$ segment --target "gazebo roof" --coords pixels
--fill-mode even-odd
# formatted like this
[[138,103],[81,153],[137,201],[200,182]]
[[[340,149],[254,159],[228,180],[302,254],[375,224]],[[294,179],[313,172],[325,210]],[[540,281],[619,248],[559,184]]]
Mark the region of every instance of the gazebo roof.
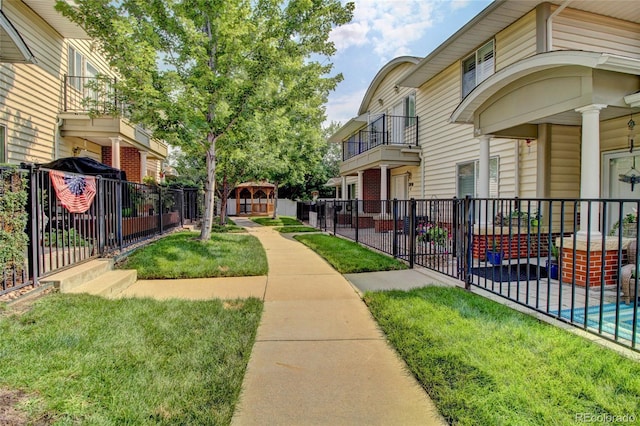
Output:
[[238,188],[247,188],[251,187],[258,188],[275,188],[275,185],[267,182],[266,181],[258,182],[248,181],[250,182],[245,182],[240,184],[235,187]]

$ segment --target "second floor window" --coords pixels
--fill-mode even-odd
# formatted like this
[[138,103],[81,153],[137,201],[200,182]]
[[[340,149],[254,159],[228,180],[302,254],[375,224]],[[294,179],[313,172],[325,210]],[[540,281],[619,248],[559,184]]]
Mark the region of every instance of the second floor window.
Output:
[[416,122],[416,105],[415,92],[405,98],[404,103],[404,109],[406,118],[405,119],[405,127],[413,126]]
[[473,53],[473,54],[463,60],[462,65],[462,98],[466,97],[473,89],[483,81],[494,73],[495,66],[494,55],[494,44],[493,40],[484,45]]
[[82,86],[83,66],[83,59],[81,54],[73,48],[74,47],[69,46],[68,53],[68,64],[69,84],[73,87],[80,90]]

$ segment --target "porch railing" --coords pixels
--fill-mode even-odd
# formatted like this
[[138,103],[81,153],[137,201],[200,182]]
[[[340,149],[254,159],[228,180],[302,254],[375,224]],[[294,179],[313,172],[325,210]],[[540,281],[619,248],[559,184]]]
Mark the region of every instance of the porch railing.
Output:
[[175,189],[82,175],[64,172],[65,179],[72,177],[81,178],[81,186],[95,188],[95,196],[88,203],[86,210],[81,212],[74,208],[68,208],[69,200],[60,194],[61,188],[51,177],[52,170],[34,167],[17,171],[26,177],[28,184],[28,199],[24,208],[28,216],[26,234],[30,240],[22,263],[2,270],[2,283],[0,295],[11,292],[28,285],[37,285],[41,278],[77,264],[91,259],[120,252],[132,245],[164,233],[189,221],[201,219],[203,196],[198,189]]
[[94,114],[109,115],[117,111],[119,115],[125,116],[127,111],[125,105],[117,95],[115,78],[101,76],[95,77],[86,77],[80,76],[64,75],[62,83],[63,97],[62,111],[67,112],[94,113]]
[[404,146],[418,145],[418,116],[401,116],[381,115],[381,116],[343,142],[343,161],[382,145],[406,145]]
[[468,288],[477,287],[556,319],[576,326],[622,345],[637,350],[640,318],[637,299],[639,282],[634,271],[640,271],[638,243],[640,236],[637,224],[640,199],[495,199],[450,199],[370,201],[350,200],[321,201],[299,209],[313,226],[371,247],[407,262],[411,267],[422,266],[457,279]]

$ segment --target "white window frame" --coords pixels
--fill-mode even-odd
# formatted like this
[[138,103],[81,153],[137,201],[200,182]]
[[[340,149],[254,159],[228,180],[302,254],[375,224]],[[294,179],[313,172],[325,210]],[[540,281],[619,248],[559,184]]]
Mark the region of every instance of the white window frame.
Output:
[[[464,58],[461,62],[461,76],[462,98],[466,97],[469,93],[483,81],[495,73],[495,41],[492,39],[484,44],[470,55]],[[464,70],[469,62],[473,67],[468,71]],[[473,77],[469,74],[473,70]],[[491,48],[490,52],[488,49],[489,45]]]
[[417,121],[416,118],[416,94],[417,93],[413,92],[407,96],[404,100],[405,122],[405,128],[407,128],[415,125]]
[[84,58],[82,54],[72,46],[70,44],[68,47],[68,67],[69,85],[73,87],[78,90],[82,90],[82,78],[84,75]]
[[[465,198],[467,194],[460,194],[461,189],[460,180],[461,175],[460,172],[460,168],[466,166],[473,165],[473,172],[474,180],[473,185],[474,187],[472,197],[478,197],[479,164],[479,160],[474,160],[463,162],[456,164],[456,193],[459,198]],[[496,198],[499,196],[499,156],[490,157],[490,176],[489,197]]]

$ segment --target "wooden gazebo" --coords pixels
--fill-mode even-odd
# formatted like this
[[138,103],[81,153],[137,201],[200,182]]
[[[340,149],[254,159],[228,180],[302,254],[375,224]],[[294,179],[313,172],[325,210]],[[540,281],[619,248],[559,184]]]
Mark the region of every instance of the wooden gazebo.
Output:
[[239,216],[251,216],[272,215],[274,211],[275,201],[275,185],[267,182],[247,182],[239,184],[235,189],[236,201],[236,211]]

